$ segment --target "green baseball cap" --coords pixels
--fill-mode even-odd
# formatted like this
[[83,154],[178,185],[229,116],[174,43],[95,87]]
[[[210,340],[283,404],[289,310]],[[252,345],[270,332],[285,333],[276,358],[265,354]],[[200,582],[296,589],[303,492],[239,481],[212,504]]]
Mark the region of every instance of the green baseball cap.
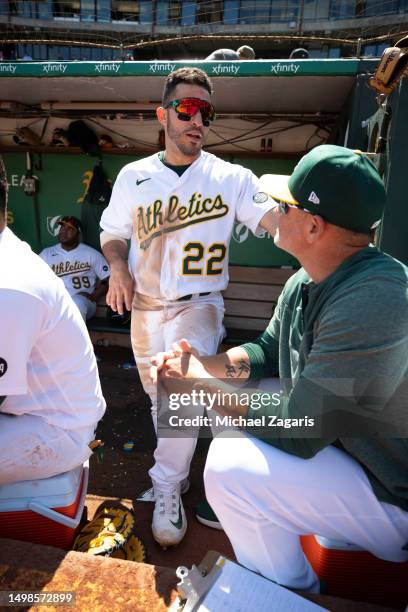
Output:
[[319,215],[329,223],[357,232],[367,233],[377,225],[381,219],[386,200],[386,192],[382,181],[374,164],[363,152],[335,145],[321,145],[313,149],[302,158],[296,166],[291,176],[279,175],[265,175],[261,177],[261,189],[275,199],[304,208],[315,215]]

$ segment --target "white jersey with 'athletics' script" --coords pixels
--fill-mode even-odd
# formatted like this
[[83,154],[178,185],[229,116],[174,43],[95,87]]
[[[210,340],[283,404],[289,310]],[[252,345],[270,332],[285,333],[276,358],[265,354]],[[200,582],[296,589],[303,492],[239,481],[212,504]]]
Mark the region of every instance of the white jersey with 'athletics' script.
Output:
[[128,164],[120,172],[115,183],[109,205],[102,214],[101,226],[106,232],[131,241],[129,257],[129,269],[135,280],[135,290],[139,293],[155,298],[175,300],[188,294],[224,290],[228,283],[228,251],[235,218],[246,225],[255,233],[263,216],[275,204],[260,189],[258,179],[250,170],[224,161],[210,153],[202,152],[199,158],[193,162],[181,176],[162,163],[157,154]]
[[39,255],[51,268],[58,277],[62,279],[66,288],[71,296],[80,292],[93,293],[97,278],[103,280],[109,276],[109,267],[104,257],[95,249],[80,242],[76,248],[69,251],[65,250],[60,244],[44,249]]

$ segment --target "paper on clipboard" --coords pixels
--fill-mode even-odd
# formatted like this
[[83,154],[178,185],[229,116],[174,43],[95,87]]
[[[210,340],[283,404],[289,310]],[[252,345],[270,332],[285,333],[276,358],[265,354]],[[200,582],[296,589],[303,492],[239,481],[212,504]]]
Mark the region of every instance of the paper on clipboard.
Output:
[[248,610],[290,612],[313,612],[324,611],[325,609],[274,583],[220,556],[216,564],[221,570],[216,580],[197,608],[197,612],[244,612],[248,612]]

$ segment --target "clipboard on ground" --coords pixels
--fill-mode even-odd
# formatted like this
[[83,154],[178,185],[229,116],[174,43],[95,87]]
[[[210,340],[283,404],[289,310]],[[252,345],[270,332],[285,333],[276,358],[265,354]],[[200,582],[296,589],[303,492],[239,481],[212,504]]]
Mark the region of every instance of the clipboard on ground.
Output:
[[177,586],[179,597],[170,608],[171,612],[228,612],[247,612],[251,610],[274,612],[318,612],[326,609],[267,579],[237,564],[215,551],[209,551],[198,566],[193,565],[190,571],[184,566],[179,567],[176,573],[180,581]]

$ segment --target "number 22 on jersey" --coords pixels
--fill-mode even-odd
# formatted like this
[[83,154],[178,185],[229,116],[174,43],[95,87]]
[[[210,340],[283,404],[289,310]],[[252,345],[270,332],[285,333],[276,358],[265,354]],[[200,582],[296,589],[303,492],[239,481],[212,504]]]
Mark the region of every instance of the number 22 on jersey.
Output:
[[214,243],[207,248],[200,242],[190,242],[185,245],[183,250],[186,254],[182,261],[182,275],[205,275],[210,276],[221,275],[223,271],[223,262],[226,256],[227,248],[225,244],[221,243]]

